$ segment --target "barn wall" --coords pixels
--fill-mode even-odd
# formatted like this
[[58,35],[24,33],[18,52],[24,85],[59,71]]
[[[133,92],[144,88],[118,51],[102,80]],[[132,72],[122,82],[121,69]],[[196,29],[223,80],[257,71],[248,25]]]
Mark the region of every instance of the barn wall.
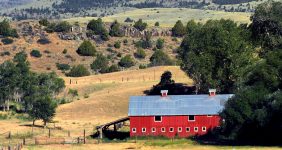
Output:
[[[137,117],[131,116],[130,119],[130,136],[148,136],[146,135],[155,136],[161,136],[172,137],[176,135],[180,137],[186,137],[198,134],[201,135],[206,133],[211,129],[215,127],[219,126],[220,121],[220,117],[217,115],[210,116],[204,115],[197,115],[199,116],[195,116],[195,121],[192,122],[188,121],[188,116],[162,116],[162,122],[155,122],[154,120],[154,116],[135,116]],[[169,129],[171,127],[175,128],[173,132],[170,132]],[[182,132],[178,132],[178,127],[182,127]],[[186,127],[190,127],[190,132],[186,132]],[[198,127],[198,132],[194,132],[194,127]],[[206,127],[206,132],[202,132],[202,127]],[[132,128],[136,128],[136,133],[132,133]],[[160,128],[165,127],[165,132],[162,132]],[[156,132],[152,132],[152,127],[156,128]],[[142,128],[146,128],[146,132],[142,132]]]

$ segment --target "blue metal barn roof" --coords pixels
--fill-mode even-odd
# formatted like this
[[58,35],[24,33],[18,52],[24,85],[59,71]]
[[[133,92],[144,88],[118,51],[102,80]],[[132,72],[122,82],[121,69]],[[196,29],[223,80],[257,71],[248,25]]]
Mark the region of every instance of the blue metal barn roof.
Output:
[[131,96],[130,98],[128,116],[151,116],[162,115],[160,116],[169,115],[211,115],[218,114],[223,108],[226,101],[234,95],[232,94],[221,94],[216,96],[202,95],[170,95],[166,97],[156,96]]

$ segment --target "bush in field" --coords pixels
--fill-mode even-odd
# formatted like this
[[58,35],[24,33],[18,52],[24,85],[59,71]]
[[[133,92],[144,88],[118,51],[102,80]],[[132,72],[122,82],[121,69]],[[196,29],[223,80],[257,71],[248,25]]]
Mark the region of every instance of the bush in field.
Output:
[[143,19],[139,19],[136,23],[135,21],[134,27],[140,31],[142,31],[146,29],[147,25],[147,23],[145,23],[141,20]]
[[12,44],[14,42],[13,39],[9,38],[5,38],[1,40],[4,45]]
[[44,26],[48,26],[50,24],[48,20],[45,18],[43,20],[42,18],[39,22],[40,25]]
[[160,24],[161,23],[157,22],[155,24],[156,27],[160,26]]
[[109,40],[109,34],[104,25],[104,23],[103,23],[101,18],[99,18],[96,20],[94,19],[89,22],[87,26],[87,29],[91,31],[91,34],[98,35],[100,35],[101,39],[105,41]]
[[43,45],[46,44],[50,44],[51,42],[49,39],[45,38],[41,38],[36,42]]
[[69,73],[65,74],[68,76],[72,77],[76,77],[89,76],[90,74],[90,72],[86,69],[88,68],[86,68],[82,65],[76,65],[78,66],[73,66]]
[[180,20],[178,20],[172,29],[172,35],[176,37],[181,37],[185,35],[186,33],[186,29],[183,24]]
[[41,51],[36,50],[32,50],[30,53],[31,56],[39,58],[43,55],[39,52]]
[[101,54],[97,55],[97,57],[91,65],[91,69],[95,71],[95,72],[106,73],[108,70],[109,60],[106,58],[108,57],[106,57]]
[[144,37],[146,38],[143,38],[139,41],[136,43],[135,44],[136,47],[138,48],[142,47],[140,48],[147,49],[152,48],[153,45],[151,39],[151,34],[148,34]]
[[135,54],[134,54],[136,58],[144,59],[146,56],[146,54],[144,50],[140,48],[138,48]]
[[84,41],[79,47],[77,51],[78,54],[82,56],[95,56],[96,52],[96,49],[90,41]]
[[123,67],[128,68],[134,66],[135,64],[135,63],[131,56],[129,55],[124,56],[120,61],[119,64],[122,68]]
[[163,49],[164,47],[164,41],[165,43],[164,39],[161,39],[159,38],[156,43],[156,47],[159,49]]
[[122,37],[123,35],[123,33],[120,26],[120,25],[121,24],[116,21],[114,21],[111,26],[110,30],[109,35],[113,37]]
[[63,64],[57,63],[56,66],[58,70],[66,71],[70,69],[70,65],[66,64]]
[[116,41],[114,45],[115,48],[119,49],[121,46],[121,42],[120,41]]

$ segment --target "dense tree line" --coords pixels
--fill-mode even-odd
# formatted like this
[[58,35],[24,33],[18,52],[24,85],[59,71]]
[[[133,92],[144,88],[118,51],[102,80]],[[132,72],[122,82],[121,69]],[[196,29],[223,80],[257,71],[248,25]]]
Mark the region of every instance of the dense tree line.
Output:
[[[235,93],[235,96],[227,102],[226,107],[221,114],[221,117],[225,120],[222,124],[222,131],[221,131],[225,138],[233,140],[241,143],[252,144],[281,144],[280,138],[282,131],[282,121],[281,117],[282,113],[282,94],[281,90],[282,86],[282,53],[281,40],[282,36],[280,31],[282,31],[281,20],[281,16],[282,4],[275,2],[268,2],[260,5],[253,16],[253,21],[250,27],[253,35],[259,35],[257,36],[252,36],[252,40],[262,49],[264,55],[260,55],[261,59],[246,69],[246,74],[238,85],[238,89]],[[270,42],[266,39],[271,39]]]
[[235,4],[246,3],[253,1],[255,0],[211,0],[215,3],[221,5]]
[[282,96],[281,92],[282,82],[282,52],[281,41],[282,35],[281,16],[282,4],[277,2],[269,2],[259,5],[252,17],[252,22],[249,26],[244,24],[238,25],[231,20],[208,21],[204,24],[196,23],[192,21],[188,22],[186,29],[187,32],[179,50],[179,57],[182,61],[182,68],[195,82],[198,93],[207,93],[209,88],[215,88],[221,93],[232,93],[236,94],[225,104],[225,109],[219,114],[222,118],[221,128],[214,132],[217,138],[220,140],[236,142],[242,144],[281,144],[280,138],[282,131]]
[[248,42],[248,37],[245,32],[245,28],[237,25],[237,24],[230,20],[225,20],[215,21],[211,20],[203,24],[197,24],[196,26],[192,26],[193,23],[188,23],[188,25],[192,25],[187,27],[189,32],[185,37],[181,45],[179,52],[179,56],[182,61],[182,67],[195,82],[198,92],[203,93],[207,92],[209,88],[216,88],[221,93],[232,93],[236,84],[244,74],[243,70],[252,63],[253,58],[252,57],[253,52],[252,45]]
[[42,119],[43,121],[46,126],[46,122],[50,121],[54,115],[57,104],[55,100],[56,95],[65,87],[64,80],[60,79],[55,73],[44,74],[38,74],[30,71],[29,63],[27,60],[27,54],[24,52],[20,52],[15,55],[13,61],[6,61],[0,65],[0,104],[4,111],[9,111],[10,107],[11,101],[13,101],[21,106],[18,111],[26,112],[33,119],[33,123],[35,120]]

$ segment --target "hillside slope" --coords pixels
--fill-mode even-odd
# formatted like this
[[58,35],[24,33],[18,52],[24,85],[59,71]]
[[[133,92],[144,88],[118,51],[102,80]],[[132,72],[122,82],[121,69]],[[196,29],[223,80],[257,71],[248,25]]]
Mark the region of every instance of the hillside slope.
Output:
[[[82,127],[87,127],[91,128],[93,125],[102,124],[123,117],[127,116],[128,106],[128,101],[130,96],[137,95],[143,95],[143,91],[151,88],[151,87],[159,82],[161,74],[167,70],[171,71],[173,75],[173,79],[177,82],[184,83],[190,85],[192,84],[192,80],[188,78],[184,72],[180,68],[176,66],[165,66],[163,67],[155,67],[147,69],[141,70],[137,70],[125,71],[114,73],[77,78],[64,78],[67,87],[64,94],[66,95],[69,89],[77,89],[79,94],[79,98],[74,102],[67,104],[62,105],[58,108],[55,120],[59,121],[60,124],[64,129],[71,128],[74,130],[81,130],[80,124],[87,124]],[[75,122],[75,124],[71,123]]]

